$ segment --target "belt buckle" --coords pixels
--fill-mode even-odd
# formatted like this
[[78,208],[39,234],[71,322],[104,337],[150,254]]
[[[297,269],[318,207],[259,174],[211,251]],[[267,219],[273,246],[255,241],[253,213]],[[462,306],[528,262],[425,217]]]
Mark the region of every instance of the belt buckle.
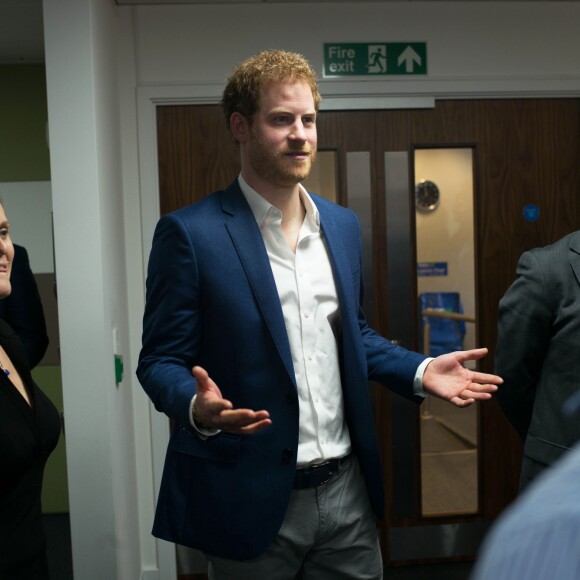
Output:
[[306,473],[311,473],[317,471],[317,470],[330,464],[332,462],[329,460],[322,463],[304,466],[305,467],[299,467],[298,470],[303,472]]
[[309,482],[305,485],[300,485],[297,489],[302,489],[308,487],[318,487],[328,483],[339,470],[340,464],[336,459],[331,459],[322,463],[303,467],[297,469],[297,474],[300,473],[300,476],[304,481]]
[[319,464],[314,465],[310,468],[314,471],[316,471],[316,470],[327,466],[331,464],[331,460],[328,460],[324,462]]
[[329,472],[327,478],[322,481],[322,482],[318,484],[320,486],[325,484],[332,479],[332,478],[336,473],[337,472],[332,470],[330,471]]
[[[338,469],[338,462],[336,468],[331,467],[326,475],[325,479],[318,483],[317,486],[320,486],[325,484],[337,473]],[[314,467],[314,471],[320,468],[331,466],[335,460],[332,459],[315,466]]]

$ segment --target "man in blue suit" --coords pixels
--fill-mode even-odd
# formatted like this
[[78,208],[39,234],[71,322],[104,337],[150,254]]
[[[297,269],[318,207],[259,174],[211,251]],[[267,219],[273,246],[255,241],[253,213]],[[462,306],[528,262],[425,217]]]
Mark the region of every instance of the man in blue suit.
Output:
[[301,55],[278,50],[263,52],[241,63],[230,76],[222,100],[226,121],[240,149],[241,174],[225,191],[218,191],[198,203],[162,217],[156,228],[149,264],[142,350],[137,372],[139,380],[158,410],[174,420],[152,533],[160,538],[202,550],[208,558],[210,578],[317,579],[382,578],[382,563],[374,520],[384,509],[382,473],[368,393],[368,380],[378,381],[400,395],[419,402],[428,393],[462,407],[491,397],[501,378],[464,369],[462,362],[483,357],[487,349],[452,353],[431,360],[392,344],[368,327],[362,309],[360,226],[354,213],[306,191],[300,184],[308,175],[316,154],[316,118],[320,97],[314,71]]

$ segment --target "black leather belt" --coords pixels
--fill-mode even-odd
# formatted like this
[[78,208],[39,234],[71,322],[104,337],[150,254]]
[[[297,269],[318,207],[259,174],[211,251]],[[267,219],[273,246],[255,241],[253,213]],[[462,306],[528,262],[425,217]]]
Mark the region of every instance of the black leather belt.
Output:
[[344,464],[347,457],[332,459],[320,464],[312,465],[305,467],[296,469],[294,484],[294,489],[303,489],[315,487],[325,484],[331,479],[333,475],[337,473]]

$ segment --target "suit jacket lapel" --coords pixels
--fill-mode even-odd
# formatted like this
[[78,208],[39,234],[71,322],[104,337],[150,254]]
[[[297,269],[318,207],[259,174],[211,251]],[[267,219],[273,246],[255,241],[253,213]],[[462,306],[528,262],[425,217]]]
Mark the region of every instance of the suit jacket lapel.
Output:
[[343,236],[333,217],[331,212],[327,212],[324,208],[318,207],[320,215],[321,227],[324,234],[332,267],[343,319],[358,320],[358,313],[353,309],[353,305],[357,304],[357,297],[353,296],[353,286],[351,278],[351,265],[349,264],[343,243]]
[[279,299],[277,290],[262,236],[253,214],[242,193],[236,180],[224,193],[222,200],[222,210],[230,217],[226,221],[225,225],[235,247],[263,317],[286,369],[293,382],[295,383],[293,363],[282,310]]
[[358,380],[365,375],[363,371],[365,356],[361,349],[358,303],[359,305],[359,297],[355,295],[352,277],[352,269],[353,265],[349,262],[344,240],[344,234],[338,226],[332,213],[319,206],[321,223],[332,267],[341,311],[342,325],[341,349],[343,353],[343,370],[345,374],[343,384],[343,391],[360,387]]

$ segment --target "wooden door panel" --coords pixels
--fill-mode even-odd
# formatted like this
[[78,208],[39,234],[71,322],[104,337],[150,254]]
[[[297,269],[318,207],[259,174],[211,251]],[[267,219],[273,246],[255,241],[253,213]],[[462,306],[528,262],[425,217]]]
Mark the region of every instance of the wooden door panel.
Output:
[[240,172],[239,152],[227,128],[221,108],[217,106],[185,106],[161,106],[157,108],[157,127],[160,203],[161,215],[201,199],[214,191],[227,187]]

